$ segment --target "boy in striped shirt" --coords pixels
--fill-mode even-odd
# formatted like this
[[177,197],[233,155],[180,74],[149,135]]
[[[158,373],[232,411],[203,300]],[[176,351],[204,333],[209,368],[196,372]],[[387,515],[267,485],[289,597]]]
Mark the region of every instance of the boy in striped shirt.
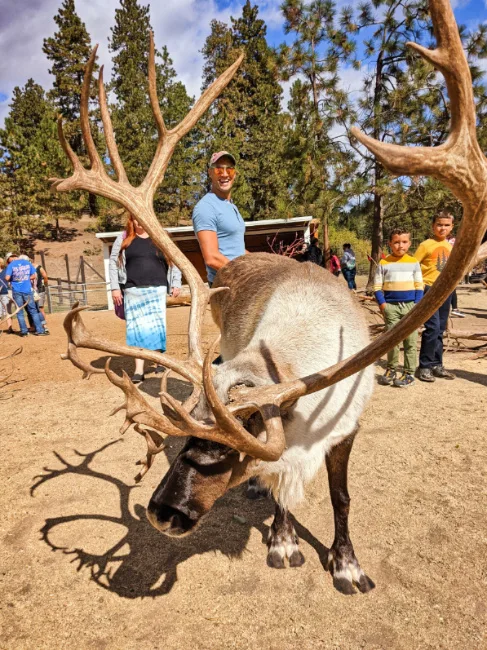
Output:
[[[391,232],[389,240],[391,254],[380,261],[377,267],[374,284],[374,293],[384,318],[387,329],[391,329],[394,325],[410,312],[413,307],[423,297],[423,280],[420,264],[416,259],[406,254],[411,246],[410,233],[399,228]],[[392,349],[387,356],[387,368],[384,375],[378,379],[381,385],[393,385],[399,387],[406,387],[414,384],[414,374],[417,364],[417,332],[416,330],[403,341],[404,351],[404,371],[400,378],[396,376],[399,357],[399,345]]]

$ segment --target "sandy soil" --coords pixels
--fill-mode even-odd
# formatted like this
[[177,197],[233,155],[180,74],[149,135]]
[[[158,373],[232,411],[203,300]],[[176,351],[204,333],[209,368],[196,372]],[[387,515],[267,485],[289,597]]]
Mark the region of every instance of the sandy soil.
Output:
[[[124,416],[106,417],[112,408],[121,403],[121,394],[101,375],[82,382],[79,371],[58,357],[66,345],[60,314],[50,318],[52,337],[22,339],[24,350],[14,361],[16,379],[11,400],[1,402],[1,459],[2,463],[0,577],[0,648],[5,649],[84,648],[109,649],[203,648],[336,649],[486,648],[487,588],[486,485],[487,449],[485,431],[487,360],[470,360],[471,353],[449,353],[446,362],[458,374],[455,382],[418,383],[407,391],[377,386],[352,454],[349,485],[352,498],[351,534],[360,563],[377,585],[372,593],[347,597],[335,591],[323,563],[333,537],[332,514],[324,469],[306,491],[308,499],[294,513],[306,563],[301,569],[273,570],[266,566],[264,539],[274,511],[270,500],[247,502],[240,487],[224,496],[195,535],[175,542],[154,531],[145,518],[145,506],[182,442],[173,440],[139,487],[134,486],[135,461],[144,454],[144,441],[132,431],[120,438],[117,431]],[[454,324],[486,331],[487,294],[460,295],[460,305],[474,317]],[[85,323],[100,334],[124,341],[123,324],[110,313],[88,313]],[[169,352],[183,355],[187,308],[169,311]],[[159,386],[152,374],[142,388],[154,400]],[[1,336],[2,354],[21,342],[15,337]],[[101,367],[105,358],[98,353],[84,353]],[[131,362],[115,359],[112,367],[132,369]],[[175,379],[171,389],[182,388]],[[208,322],[207,335],[214,329]]]

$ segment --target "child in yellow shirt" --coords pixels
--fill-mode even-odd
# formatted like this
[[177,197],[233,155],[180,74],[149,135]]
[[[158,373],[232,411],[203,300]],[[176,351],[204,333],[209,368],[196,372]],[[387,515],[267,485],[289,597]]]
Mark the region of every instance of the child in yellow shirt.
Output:
[[[422,335],[419,363],[418,377],[421,381],[434,382],[436,378],[454,379],[455,375],[443,367],[443,335],[447,325],[451,302],[451,295],[445,302],[424,324],[425,329]],[[453,216],[445,210],[434,216],[432,225],[433,237],[422,242],[415,253],[415,258],[420,262],[426,293],[438,278],[449,257],[452,247],[447,239],[453,228]]]

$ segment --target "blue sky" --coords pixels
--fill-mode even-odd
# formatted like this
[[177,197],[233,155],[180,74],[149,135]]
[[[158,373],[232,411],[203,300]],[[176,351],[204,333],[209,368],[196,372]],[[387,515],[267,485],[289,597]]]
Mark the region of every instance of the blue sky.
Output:
[[[6,115],[13,88],[17,85],[23,86],[30,76],[47,89],[52,85],[52,79],[48,72],[49,65],[42,52],[42,39],[53,34],[56,26],[53,20],[62,0],[0,0],[0,127]],[[201,83],[202,59],[200,51],[209,32],[209,23],[214,18],[228,23],[231,15],[239,16],[245,0],[153,0],[151,7],[151,21],[154,29],[157,46],[167,45],[177,72],[190,94],[198,96]],[[77,12],[85,23],[94,43],[99,43],[100,62],[105,64],[107,79],[110,71],[110,57],[107,46],[107,41],[114,18],[115,8],[119,6],[119,0],[76,0]],[[281,0],[256,0],[261,18],[265,19],[268,29],[269,44],[276,46],[283,41],[283,18],[279,8]],[[482,22],[487,22],[487,0],[454,0],[456,19],[472,28]],[[352,71],[345,71],[343,81],[344,86],[352,90],[360,84],[360,75]],[[337,0],[337,5],[354,5],[356,1]],[[144,0],[140,0],[141,4],[150,4]]]

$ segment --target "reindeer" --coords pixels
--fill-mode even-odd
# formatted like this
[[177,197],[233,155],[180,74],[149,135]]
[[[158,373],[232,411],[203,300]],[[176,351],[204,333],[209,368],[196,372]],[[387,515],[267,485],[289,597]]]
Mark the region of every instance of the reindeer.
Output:
[[[354,135],[391,171],[398,175],[431,175],[445,183],[465,206],[459,237],[440,279],[417,306],[396,327],[369,344],[365,321],[351,294],[323,269],[271,254],[247,255],[235,260],[219,271],[211,291],[160,225],[153,211],[153,197],[176,145],[229,82],[242,60],[242,56],[207,89],[181,124],[168,131],[160,111],[155,84],[154,45],[151,33],[149,61],[149,95],[159,134],[158,148],[146,177],[138,188],[129,184],[118,153],[106,101],[101,67],[99,82],[100,107],[108,150],[117,180],[107,174],[93,142],[88,119],[89,88],[96,50],[92,53],[85,73],[81,106],[81,126],[92,168],[86,170],[68,145],[58,121],[60,141],[75,170],[69,179],[51,179],[56,191],[86,190],[117,202],[132,212],[167,258],[182,270],[192,292],[187,358],[183,360],[98,339],[86,329],[80,316],[84,307],[74,307],[64,320],[69,343],[66,357],[87,376],[102,371],[83,361],[77,349],[88,348],[155,361],[166,368],[161,384],[162,414],[149,405],[125,373],[120,378],[105,364],[108,379],[125,393],[125,403],[116,410],[126,410],[122,433],[132,425],[147,441],[147,454],[136,480],[140,480],[164,445],[159,434],[190,437],[151,498],[147,512],[149,521],[159,530],[174,537],[191,533],[224,492],[254,475],[274,492],[277,512],[268,537],[268,564],[273,567],[299,566],[304,562],[288,510],[302,498],[304,486],[326,460],[336,533],[327,559],[336,586],[346,593],[366,592],[375,586],[358,564],[348,532],[349,497],[347,487],[348,460],[362,411],[372,392],[373,375],[371,364],[420,325],[445,301],[472,261],[487,225],[487,162],[477,142],[471,78],[449,0],[429,0],[437,43],[436,50],[408,44],[445,75],[451,104],[451,127],[447,142],[436,148],[409,148],[376,141],[354,129]],[[221,352],[224,363],[213,371],[212,362],[218,340],[203,355],[202,324],[208,300],[221,333]],[[192,395],[182,404],[167,393],[167,377],[173,371],[194,385]]]

